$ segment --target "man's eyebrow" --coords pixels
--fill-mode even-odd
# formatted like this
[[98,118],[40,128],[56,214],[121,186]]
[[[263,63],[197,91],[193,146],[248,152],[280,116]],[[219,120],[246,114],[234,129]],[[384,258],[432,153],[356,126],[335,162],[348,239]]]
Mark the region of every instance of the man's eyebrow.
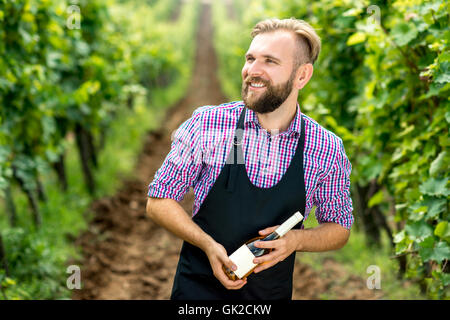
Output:
[[[282,61],[274,56],[267,54],[262,56],[265,58],[268,58],[274,60],[278,62]],[[251,57],[253,57],[253,54],[249,53],[248,52],[245,56],[246,58]]]

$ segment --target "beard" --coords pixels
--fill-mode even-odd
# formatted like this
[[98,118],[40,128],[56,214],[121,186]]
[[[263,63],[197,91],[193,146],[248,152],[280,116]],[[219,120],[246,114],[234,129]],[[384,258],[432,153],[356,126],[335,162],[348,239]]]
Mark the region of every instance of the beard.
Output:
[[[284,83],[274,86],[270,84],[270,82],[264,80],[258,77],[248,77],[243,81],[242,88],[241,92],[242,98],[246,107],[258,113],[263,114],[272,112],[281,106],[281,104],[285,101],[292,91],[294,78],[295,78],[295,72],[292,72],[289,79]],[[251,82],[263,83],[265,87],[265,92],[259,93],[259,97],[255,96],[257,93],[249,93],[249,88]]]

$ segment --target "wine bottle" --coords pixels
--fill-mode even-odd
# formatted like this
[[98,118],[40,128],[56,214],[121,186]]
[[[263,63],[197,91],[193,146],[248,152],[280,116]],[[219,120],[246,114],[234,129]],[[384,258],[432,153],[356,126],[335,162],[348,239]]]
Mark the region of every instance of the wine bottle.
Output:
[[303,215],[297,211],[274,231],[266,236],[259,236],[248,241],[233,253],[229,257],[238,268],[234,271],[224,266],[223,269],[227,275],[231,280],[235,280],[244,278],[251,274],[257,265],[252,262],[254,258],[270,253],[272,249],[255,247],[255,243],[258,241],[270,241],[275,240],[283,236],[303,219]]

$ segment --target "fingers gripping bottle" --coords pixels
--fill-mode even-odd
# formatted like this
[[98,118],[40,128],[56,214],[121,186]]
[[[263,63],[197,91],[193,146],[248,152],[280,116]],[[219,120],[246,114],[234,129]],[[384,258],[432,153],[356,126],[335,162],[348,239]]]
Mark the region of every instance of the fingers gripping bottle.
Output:
[[223,265],[223,269],[227,275],[231,280],[235,280],[245,278],[252,273],[257,264],[253,264],[253,259],[256,257],[262,256],[269,253],[273,249],[262,248],[258,248],[255,246],[255,242],[260,241],[270,241],[275,240],[283,236],[297,224],[303,220],[303,215],[297,211],[274,231],[270,234],[266,236],[259,236],[249,240],[233,253],[229,257],[237,267],[237,270],[233,271]]

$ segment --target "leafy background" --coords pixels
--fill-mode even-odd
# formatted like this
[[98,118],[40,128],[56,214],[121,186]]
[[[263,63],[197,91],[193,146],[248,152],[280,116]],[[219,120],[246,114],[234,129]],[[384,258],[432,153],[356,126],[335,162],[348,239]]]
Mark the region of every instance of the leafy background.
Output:
[[[87,206],[94,199],[112,193],[118,188],[122,176],[131,173],[146,132],[156,126],[166,108],[182,97],[188,82],[192,67],[194,35],[199,1],[192,1],[182,8],[175,22],[171,16],[180,1],[143,1],[81,0],[73,6],[73,1],[45,0],[0,0],[0,273],[0,299],[54,299],[69,298],[71,293],[66,286],[66,263],[80,256],[79,248],[74,247],[74,240],[91,219]],[[145,123],[141,120],[146,114],[152,114]]]
[[[177,19],[173,22],[173,13],[181,4],[176,0],[78,0],[81,15],[69,10],[72,1],[44,0],[0,0],[0,299],[58,299],[71,297],[65,282],[65,267],[68,260],[80,254],[72,242],[91,218],[86,210],[93,199],[114,192],[122,174],[130,173],[146,130],[156,126],[165,109],[184,95],[191,71],[199,1],[185,1]],[[231,0],[213,2],[215,36],[214,41],[220,64],[219,72],[222,88],[231,100],[240,100],[240,73],[250,40],[250,30],[257,21],[270,17],[304,19],[315,27],[322,40],[322,49],[311,81],[300,93],[299,103],[304,112],[341,137],[352,164],[352,194],[356,224],[349,244],[332,257],[358,271],[377,255],[377,262],[395,271],[400,279],[408,279],[419,286],[421,294],[432,299],[448,299],[450,278],[449,171],[449,143],[450,101],[449,2],[442,1],[395,0],[391,1],[331,0],[309,1]],[[226,2],[234,7],[234,19],[227,17]],[[82,29],[71,29],[67,25],[79,21]],[[313,258],[309,263],[320,265],[322,255]],[[151,113],[149,122],[141,123],[142,115]],[[311,227],[316,223],[308,218]]]
[[[310,2],[306,1],[282,1],[268,0],[243,2],[235,0],[233,4],[243,12],[238,20],[227,24],[216,23],[220,37],[216,39],[216,46],[222,65],[223,90],[233,99],[240,100],[240,71],[245,53],[251,40],[249,30],[261,19],[294,17],[305,20],[314,27],[322,40],[322,50],[315,65],[313,78],[300,93],[299,102],[302,110],[342,138],[353,167],[351,179],[357,231],[362,231],[368,248],[379,248],[385,245],[383,239],[387,237],[387,245],[392,247],[392,258],[398,260],[398,271],[401,277],[412,279],[420,285],[421,289],[429,298],[448,299],[450,278],[448,261],[450,257],[449,194],[449,135],[450,105],[449,98],[450,54],[449,3],[445,1],[422,1],[412,0],[390,1],[364,1],[326,0]],[[216,8],[216,22],[222,19],[223,8]]]

